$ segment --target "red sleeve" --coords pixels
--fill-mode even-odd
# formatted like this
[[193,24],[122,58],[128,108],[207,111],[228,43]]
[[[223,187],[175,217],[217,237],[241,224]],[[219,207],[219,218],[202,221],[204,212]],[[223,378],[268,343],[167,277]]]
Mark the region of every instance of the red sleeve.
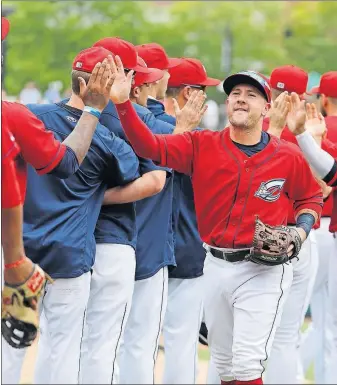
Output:
[[295,219],[303,211],[314,211],[317,215],[317,219],[319,219],[321,215],[323,203],[323,197],[322,190],[315,178],[309,166],[301,152],[298,150],[294,159],[293,166],[294,171],[286,187],[289,198],[294,201],[294,209]]
[[12,208],[17,206],[23,204],[23,200],[20,191],[20,187],[17,178],[15,163],[16,162],[12,159],[2,164],[1,183],[2,188],[1,199],[2,208]]
[[20,151],[19,147],[15,140],[14,136],[12,134],[9,130],[7,121],[2,114],[2,119],[1,140],[1,161],[2,165],[14,159],[16,156]]
[[337,162],[337,145],[330,141],[330,140],[327,139],[322,141],[322,145],[321,148],[332,156]]
[[6,103],[7,105],[5,112],[9,114],[7,117],[11,131],[13,134],[20,147],[23,158],[35,168],[39,174],[44,174],[53,170],[61,161],[66,151],[66,146],[57,141],[51,131],[47,131],[43,123],[32,113],[24,106],[17,103]]
[[197,132],[174,135],[157,135],[153,134],[143,121],[140,119],[130,101],[116,105],[120,120],[126,135],[137,155],[141,157],[153,160],[162,166],[171,168],[185,174],[192,174],[193,152],[193,139]]

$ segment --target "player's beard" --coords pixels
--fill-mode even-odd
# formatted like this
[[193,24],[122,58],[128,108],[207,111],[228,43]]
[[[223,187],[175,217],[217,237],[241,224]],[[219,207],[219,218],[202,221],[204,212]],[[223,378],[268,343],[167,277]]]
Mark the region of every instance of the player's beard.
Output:
[[248,111],[247,114],[248,115],[244,118],[239,118],[235,117],[235,112],[231,113],[228,118],[230,123],[233,128],[243,130],[249,130],[253,127],[254,127],[257,122],[254,121],[250,115]]

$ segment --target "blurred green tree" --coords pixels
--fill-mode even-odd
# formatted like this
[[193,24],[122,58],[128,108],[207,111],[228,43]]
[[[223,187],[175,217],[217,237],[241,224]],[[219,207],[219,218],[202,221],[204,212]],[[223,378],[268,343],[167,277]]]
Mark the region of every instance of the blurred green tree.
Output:
[[[322,72],[336,68],[336,58],[337,24],[334,19],[337,12],[337,2],[265,1],[240,2],[236,1],[176,1],[170,2],[102,1],[75,1],[3,1],[3,6],[9,5],[15,8],[15,13],[9,16],[12,28],[8,40],[8,51],[6,81],[6,86],[10,94],[17,94],[27,80],[35,80],[41,88],[45,89],[50,81],[61,80],[66,88],[69,84],[70,66],[75,55],[81,50],[90,46],[99,39],[106,36],[119,36],[136,44],[155,41],[163,45],[171,56],[185,56],[196,57],[203,61],[210,76],[218,77],[222,79],[229,74],[223,72],[221,52],[225,30],[230,29],[233,39],[232,53],[233,57],[231,71],[246,69],[254,69],[267,74],[276,66],[291,63],[301,66],[309,71]],[[220,101],[224,97],[210,88],[210,95]]]

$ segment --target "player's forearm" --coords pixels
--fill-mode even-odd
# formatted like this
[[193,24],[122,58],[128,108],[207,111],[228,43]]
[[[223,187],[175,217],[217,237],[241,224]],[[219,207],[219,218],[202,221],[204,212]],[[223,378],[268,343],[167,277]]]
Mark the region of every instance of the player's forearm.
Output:
[[284,127],[280,128],[272,125],[270,123],[270,125],[267,132],[272,135],[277,136],[275,137],[281,138],[281,135]]
[[134,202],[150,197],[161,192],[165,184],[166,175],[166,171],[154,171],[145,174],[141,177],[132,182],[125,186],[120,186],[113,188],[107,190],[104,196],[103,205],[116,204],[122,204]]
[[22,204],[11,208],[2,208],[1,215],[1,232],[2,244],[4,259],[5,264],[13,263],[22,258],[25,254],[22,235],[23,215]]
[[135,110],[130,100],[120,104],[116,104],[116,108],[123,128],[128,139],[137,155],[141,157],[153,160],[159,162],[160,160],[160,146],[158,141],[156,137],[149,129],[144,122],[140,119]]
[[321,149],[309,132],[305,132],[301,134],[296,136],[297,141],[305,157],[314,171],[323,181],[329,185],[336,185],[333,183],[337,182],[337,165],[335,159],[329,154],[325,151]]
[[64,145],[71,148],[74,152],[80,165],[86,156],[91,143],[94,132],[98,123],[98,118],[87,112],[83,112],[83,113],[76,126],[72,132],[63,142]]

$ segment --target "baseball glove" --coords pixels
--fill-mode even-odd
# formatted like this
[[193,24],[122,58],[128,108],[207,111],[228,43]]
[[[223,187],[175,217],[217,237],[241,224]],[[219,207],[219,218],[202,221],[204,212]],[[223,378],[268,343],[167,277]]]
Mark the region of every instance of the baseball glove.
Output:
[[[285,263],[292,259],[297,257],[300,251],[302,245],[302,241],[298,233],[295,229],[283,225],[274,227],[264,224],[257,216],[256,221],[252,252],[247,255],[246,259],[257,264],[272,266]],[[294,245],[293,254],[288,258],[287,250],[292,243]]]
[[52,280],[46,274],[38,265],[34,265],[34,268],[29,278],[22,285],[14,286],[5,283],[2,295],[2,305],[1,328],[2,335],[7,342],[14,348],[24,348],[30,346],[35,340],[39,326],[38,301],[43,294],[46,280]]

